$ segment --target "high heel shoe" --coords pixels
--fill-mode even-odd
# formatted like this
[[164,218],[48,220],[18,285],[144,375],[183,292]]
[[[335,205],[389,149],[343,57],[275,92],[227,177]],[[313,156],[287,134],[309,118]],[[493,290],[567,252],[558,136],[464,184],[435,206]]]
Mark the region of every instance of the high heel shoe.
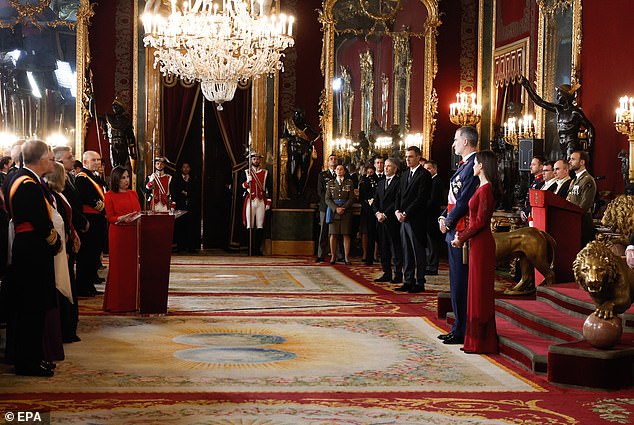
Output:
[[336,259],[332,259],[331,257],[330,264],[332,265],[336,264]]

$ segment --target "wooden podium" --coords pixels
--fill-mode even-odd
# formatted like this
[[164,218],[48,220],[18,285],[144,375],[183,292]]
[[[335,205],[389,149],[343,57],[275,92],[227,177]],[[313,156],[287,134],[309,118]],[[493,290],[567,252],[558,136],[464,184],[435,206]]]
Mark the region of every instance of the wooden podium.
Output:
[[[575,281],[572,269],[572,264],[581,248],[581,238],[582,218],[584,213],[582,209],[550,191],[538,190],[531,189],[529,195],[534,227],[550,234],[557,243],[554,266],[555,280],[559,283]],[[542,282],[543,276],[535,269],[535,282]]]
[[168,213],[154,213],[149,211],[144,213],[135,221],[137,228],[137,254],[139,271],[137,285],[137,311],[142,314],[167,314],[167,306],[171,255],[174,225],[176,215]]

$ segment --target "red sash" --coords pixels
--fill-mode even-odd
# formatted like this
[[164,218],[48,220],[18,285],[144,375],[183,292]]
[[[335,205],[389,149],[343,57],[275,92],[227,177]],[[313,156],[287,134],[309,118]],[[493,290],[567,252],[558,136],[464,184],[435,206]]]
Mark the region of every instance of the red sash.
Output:
[[[468,224],[468,217],[465,215],[457,221],[455,228],[456,231],[462,231],[466,229]],[[447,209],[447,210],[448,215],[455,206],[455,204],[448,204]]]

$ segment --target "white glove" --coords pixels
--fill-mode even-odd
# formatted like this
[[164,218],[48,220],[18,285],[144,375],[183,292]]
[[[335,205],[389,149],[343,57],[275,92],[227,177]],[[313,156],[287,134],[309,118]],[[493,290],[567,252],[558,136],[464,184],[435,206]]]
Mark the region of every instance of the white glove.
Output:
[[252,179],[251,175],[249,174],[247,174],[246,182],[249,184],[251,183]]

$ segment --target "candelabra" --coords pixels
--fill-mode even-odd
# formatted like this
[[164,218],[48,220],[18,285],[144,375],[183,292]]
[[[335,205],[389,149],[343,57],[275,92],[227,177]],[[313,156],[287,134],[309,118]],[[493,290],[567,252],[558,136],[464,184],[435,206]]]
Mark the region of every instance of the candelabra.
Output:
[[534,120],[532,115],[525,115],[522,119],[509,118],[503,126],[503,140],[517,149],[519,143],[519,139],[531,139],[535,137]]
[[181,9],[177,8],[176,0],[171,0],[171,15],[166,18],[160,15],[147,14],[142,17],[145,32],[144,45],[154,47],[155,64],[164,75],[173,74],[188,81],[199,81],[204,95],[208,100],[216,102],[220,111],[221,104],[232,99],[238,83],[244,83],[250,79],[283,70],[282,51],[295,44],[292,36],[294,18],[283,14],[267,16],[264,11],[263,0],[259,0],[259,9],[252,0],[249,5],[246,0],[222,0],[222,7],[210,0],[183,1]]
[[624,96],[619,99],[619,108],[616,109],[616,114],[615,127],[618,132],[628,136],[629,146],[629,178],[630,182],[634,181],[634,97],[630,97]]
[[348,138],[342,137],[331,140],[331,152],[333,152],[335,156],[343,158],[350,156],[355,152],[356,148],[352,140]]
[[412,146],[415,146],[422,150],[423,138],[421,133],[417,133],[413,134],[408,134],[405,136],[405,140],[403,144],[402,148],[405,149]]
[[470,96],[469,94],[462,92],[456,94],[456,98],[457,102],[450,105],[450,119],[453,124],[462,126],[471,125],[475,125],[481,121],[481,105],[476,103],[476,96],[473,92]]
[[375,154],[384,157],[388,157],[392,155],[393,148],[392,144],[393,142],[392,137],[386,136],[382,136],[376,138],[374,145],[374,150]]

